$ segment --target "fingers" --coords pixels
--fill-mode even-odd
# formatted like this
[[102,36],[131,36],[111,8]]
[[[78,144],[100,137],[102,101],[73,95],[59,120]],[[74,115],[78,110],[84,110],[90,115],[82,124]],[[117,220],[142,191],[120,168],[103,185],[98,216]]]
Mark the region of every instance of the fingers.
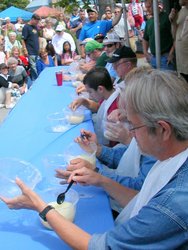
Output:
[[59,178],[60,179],[68,179],[71,174],[71,172],[66,170],[57,169],[55,170],[56,172],[55,177]]

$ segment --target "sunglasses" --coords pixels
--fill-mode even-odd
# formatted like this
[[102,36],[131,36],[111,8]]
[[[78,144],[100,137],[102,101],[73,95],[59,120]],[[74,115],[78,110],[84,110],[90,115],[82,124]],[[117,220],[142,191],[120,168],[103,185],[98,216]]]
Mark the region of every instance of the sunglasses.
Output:
[[116,44],[108,44],[104,45],[104,47],[110,48],[114,46]]

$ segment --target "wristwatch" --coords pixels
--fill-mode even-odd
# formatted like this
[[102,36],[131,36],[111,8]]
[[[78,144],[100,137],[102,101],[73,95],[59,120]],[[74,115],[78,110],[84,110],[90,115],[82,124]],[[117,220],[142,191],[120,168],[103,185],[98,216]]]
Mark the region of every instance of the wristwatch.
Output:
[[53,206],[49,205],[45,207],[39,214],[40,217],[45,221],[47,221],[46,216],[48,212],[52,209],[55,209]]

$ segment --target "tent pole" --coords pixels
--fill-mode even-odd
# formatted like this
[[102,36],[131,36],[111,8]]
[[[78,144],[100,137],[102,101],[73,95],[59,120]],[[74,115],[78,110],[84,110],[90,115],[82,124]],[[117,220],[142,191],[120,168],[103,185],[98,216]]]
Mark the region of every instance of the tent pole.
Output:
[[159,14],[158,1],[153,1],[153,5],[154,19],[154,23],[155,39],[155,45],[156,61],[157,69],[160,69],[161,54],[160,41],[160,33],[159,31],[160,27],[159,18]]

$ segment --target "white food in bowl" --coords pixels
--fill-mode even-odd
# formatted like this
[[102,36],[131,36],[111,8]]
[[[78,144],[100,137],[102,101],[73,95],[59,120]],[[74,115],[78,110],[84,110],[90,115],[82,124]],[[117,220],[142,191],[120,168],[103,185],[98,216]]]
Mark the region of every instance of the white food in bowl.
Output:
[[82,122],[83,122],[84,118],[84,115],[69,115],[68,118],[68,122],[71,124],[78,124]]
[[[50,205],[54,207],[56,211],[57,211],[68,220],[72,222],[74,221],[75,214],[76,210],[76,206],[73,203],[65,201],[61,204],[59,204],[55,201],[53,202],[49,202],[48,205]],[[40,218],[41,223],[47,228],[50,229],[52,229],[48,222],[43,220],[43,219]]]

